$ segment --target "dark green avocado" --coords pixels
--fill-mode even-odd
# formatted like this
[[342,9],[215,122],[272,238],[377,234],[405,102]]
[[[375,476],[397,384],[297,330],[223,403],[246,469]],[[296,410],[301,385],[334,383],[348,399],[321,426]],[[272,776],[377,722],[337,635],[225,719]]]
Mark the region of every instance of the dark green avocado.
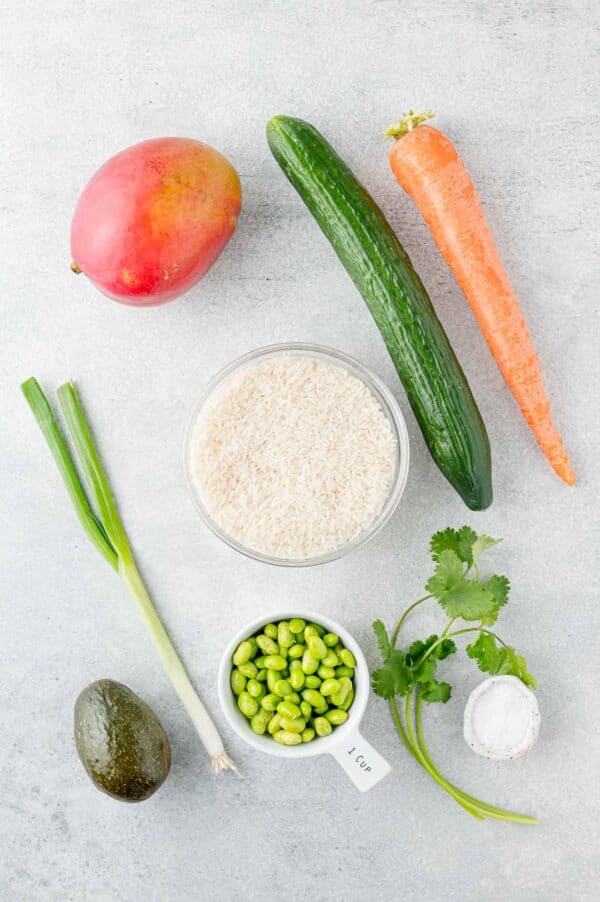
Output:
[[163,784],[170,770],[171,757],[169,740],[160,722],[148,705],[123,684],[103,678],[91,684],[82,691],[76,701],[74,715],[75,743],[80,758],[90,778],[99,789],[116,799],[128,802],[142,801],[150,797]]

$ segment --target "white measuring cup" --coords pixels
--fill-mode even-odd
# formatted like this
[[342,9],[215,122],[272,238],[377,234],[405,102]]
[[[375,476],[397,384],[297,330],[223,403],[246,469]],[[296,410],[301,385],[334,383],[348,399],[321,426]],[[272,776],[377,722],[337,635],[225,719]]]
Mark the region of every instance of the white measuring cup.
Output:
[[[369,698],[369,673],[365,658],[357,642],[340,624],[323,615],[310,611],[294,609],[293,611],[282,611],[258,618],[248,624],[233,637],[224,652],[218,675],[218,694],[223,711],[230,726],[242,740],[259,751],[281,758],[304,758],[325,754],[331,754],[362,793],[369,790],[390,772],[391,766],[361,735],[359,728]],[[230,676],[232,668],[232,655],[240,642],[257,633],[266,623],[299,618],[322,625],[327,631],[337,634],[346,648],[353,654],[356,661],[354,680],[355,698],[348,712],[348,720],[326,737],[316,737],[311,742],[289,747],[278,744],[270,735],[259,735],[253,732],[248,721],[240,712],[230,685]]]

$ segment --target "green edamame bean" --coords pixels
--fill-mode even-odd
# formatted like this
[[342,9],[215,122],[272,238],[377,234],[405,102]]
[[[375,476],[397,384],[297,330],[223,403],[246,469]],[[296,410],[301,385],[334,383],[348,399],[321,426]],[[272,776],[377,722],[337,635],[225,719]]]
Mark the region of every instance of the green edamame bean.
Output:
[[339,640],[339,636],[333,633],[327,633],[322,637],[325,644],[329,648],[333,648],[338,644]]
[[302,718],[290,719],[283,717],[281,719],[281,726],[284,731],[295,733],[302,733],[306,727],[306,721]]
[[[322,661],[322,665],[331,668],[335,668],[340,664],[340,660],[336,653],[330,650]],[[259,666],[257,658],[255,662]]]
[[331,700],[333,705],[338,708],[342,706],[353,687],[351,680],[347,677],[343,677],[339,680],[337,680],[339,688],[331,695]]
[[259,671],[265,668],[265,664],[264,663],[265,659],[265,655],[261,655],[254,658],[252,663],[256,666]]
[[300,744],[302,741],[300,734],[279,729],[276,733],[273,734],[273,738],[279,743],[288,746],[292,746]]
[[275,686],[278,681],[282,678],[278,671],[272,670],[267,670],[267,686],[270,692],[275,692]]
[[278,713],[274,713],[269,722],[267,729],[270,735],[275,734],[281,727],[281,717]]
[[306,677],[302,669],[295,669],[290,672],[289,682],[293,690],[297,691],[301,690],[304,686]]
[[251,643],[251,659],[254,658],[258,651],[258,647],[256,641],[256,639],[253,635],[246,640]]
[[317,669],[317,674],[321,679],[326,680],[331,679],[335,677],[335,671],[333,668],[325,666],[326,665],[322,665]]
[[304,743],[312,741],[315,737],[315,733],[314,729],[310,728],[306,728],[301,734],[302,742]]
[[255,699],[260,700],[266,693],[265,687],[258,680],[254,679],[249,679],[246,687],[246,691]]
[[266,668],[259,671],[257,675],[256,678],[259,682],[265,682],[267,678],[267,674],[268,672]]
[[307,644],[309,637],[318,637],[319,635],[313,625],[309,625],[304,628],[303,634],[305,642]]
[[277,626],[273,623],[268,623],[263,629],[263,634],[272,640],[276,640],[277,636]]
[[299,706],[301,711],[301,715],[308,721],[312,714],[312,708],[310,704],[306,701],[302,700]]
[[292,618],[289,622],[289,627],[292,633],[297,634],[302,633],[305,628],[306,624],[304,620],[300,618]]
[[331,734],[332,730],[332,725],[325,717],[319,716],[314,719],[313,724],[315,730],[318,736],[325,736]]
[[268,670],[283,671],[286,667],[286,662],[284,658],[279,654],[275,654],[271,655],[267,655],[265,659],[265,666]]
[[277,694],[273,693],[268,693],[261,699],[260,703],[263,709],[269,712],[273,712],[276,711],[278,705],[281,700]]
[[258,710],[258,703],[248,692],[244,691],[239,694],[237,701],[238,708],[245,717],[250,718],[256,714]]
[[280,650],[278,644],[274,640],[263,634],[256,637],[256,642],[258,646],[265,655],[277,655]]
[[277,711],[281,716],[290,719],[295,719],[301,716],[300,708],[295,703],[284,701],[278,704]]
[[312,656],[320,661],[327,655],[327,648],[321,638],[317,636],[310,636],[307,643],[309,652]]
[[249,679],[257,677],[258,672],[257,668],[252,661],[248,661],[247,663],[239,665],[238,669],[243,675]]
[[326,630],[319,624],[315,622],[312,622],[308,625],[316,631],[317,636],[322,637],[326,634]]
[[330,709],[325,715],[326,718],[331,724],[335,726],[343,724],[348,718],[348,713],[341,709]]
[[300,660],[294,659],[296,660],[291,660],[289,663],[289,669],[291,673],[295,670],[301,670],[302,668],[302,664]]
[[274,692],[282,698],[288,695],[293,691],[291,686],[288,681],[283,679],[279,679],[275,684]]
[[354,676],[354,669],[343,665],[335,668],[335,672],[336,678],[347,677],[352,679]]
[[288,702],[292,702],[294,704],[299,705],[301,700],[300,696],[297,692],[293,691],[284,697],[284,701]]
[[341,704],[336,707],[340,708],[345,711],[349,710],[354,700],[354,691],[355,690],[351,689],[347,696],[345,701]]
[[307,675],[305,679],[305,686],[310,689],[318,689],[323,681],[316,675]]
[[[311,654],[311,652],[307,649],[304,653],[302,659],[302,669],[306,675],[310,675],[316,672],[319,666],[319,659]],[[311,637],[312,639],[316,637]]]
[[320,708],[324,706],[327,707],[327,702],[321,693],[313,689],[307,689],[302,692],[302,699],[314,708]]
[[289,658],[295,659],[300,658],[303,656],[306,647],[302,644],[296,643],[290,647],[288,652]]
[[250,660],[252,653],[252,643],[248,640],[243,640],[238,646],[232,657],[233,663],[238,667],[246,663]]
[[296,642],[294,635],[290,629],[288,623],[282,620],[278,625],[278,633],[277,640],[280,647],[285,648],[289,648]]
[[343,664],[346,666],[354,669],[356,666],[356,661],[353,655],[349,650],[344,648],[340,653],[340,657]]
[[230,681],[231,687],[235,695],[239,695],[246,687],[247,679],[237,668],[231,671]]
[[321,695],[325,697],[332,696],[337,693],[341,690],[341,685],[339,681],[335,679],[329,679],[324,680],[320,688]]
[[318,708],[313,709],[313,715],[316,716],[320,716],[325,715],[329,708],[327,704],[323,706]]
[[273,714],[264,710],[260,710],[251,718],[250,725],[252,730],[259,735],[263,735],[267,730],[269,723],[273,716]]

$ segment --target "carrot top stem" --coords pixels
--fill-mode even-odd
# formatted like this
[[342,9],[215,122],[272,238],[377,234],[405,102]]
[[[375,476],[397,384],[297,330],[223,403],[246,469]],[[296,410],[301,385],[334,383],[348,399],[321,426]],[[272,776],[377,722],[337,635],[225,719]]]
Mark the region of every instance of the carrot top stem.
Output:
[[390,125],[384,134],[384,139],[395,138],[400,138],[407,133],[413,130],[414,128],[432,118],[436,116],[432,110],[426,110],[416,113],[411,109],[408,113],[403,116],[400,120]]

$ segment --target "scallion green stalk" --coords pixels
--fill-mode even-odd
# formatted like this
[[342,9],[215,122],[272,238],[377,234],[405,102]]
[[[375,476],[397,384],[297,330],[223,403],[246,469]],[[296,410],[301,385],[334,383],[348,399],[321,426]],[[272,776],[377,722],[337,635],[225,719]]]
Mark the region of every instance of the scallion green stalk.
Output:
[[210,757],[213,768],[217,774],[228,768],[237,769],[225,751],[219,734],[194,688],[158,615],[137,568],[128,538],[121,520],[74,384],[69,382],[59,388],[58,397],[94,503],[98,512],[97,516],[90,504],[70,451],[60,430],[50,406],[36,379],[31,378],[21,385],[23,393],[50,448],[77,514],[87,534],[108,562],[120,575],[133,598],[142,619],[154,643],[164,667],[179,697],[187,711]]

